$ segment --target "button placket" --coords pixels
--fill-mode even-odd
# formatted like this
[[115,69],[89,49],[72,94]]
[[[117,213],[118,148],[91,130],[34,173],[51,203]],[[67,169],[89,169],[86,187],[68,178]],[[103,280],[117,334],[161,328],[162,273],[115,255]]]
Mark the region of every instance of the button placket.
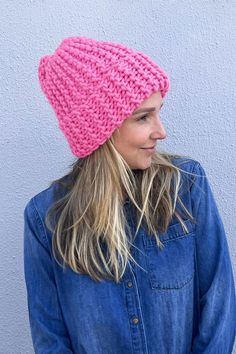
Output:
[[[136,279],[136,268],[134,262],[128,262],[127,270],[124,275],[125,303],[126,301],[127,312],[130,324],[130,331],[132,342],[133,350],[133,354],[148,354],[146,339],[141,310],[140,303],[138,287]],[[130,206],[126,205],[126,210],[128,218],[128,222],[131,229],[133,236],[135,231],[134,218],[134,214]],[[136,261],[136,248],[132,246],[130,251],[133,257]]]
[[133,323],[134,324],[138,324],[139,322],[139,320],[136,316],[135,319],[134,317],[132,321]]
[[131,336],[133,345],[133,353],[142,354],[147,353],[147,349],[146,338],[144,331],[141,311],[137,286],[136,276],[134,270],[133,266],[129,265],[128,270],[127,270],[124,281],[126,298],[126,302],[128,315],[130,323]]
[[128,281],[127,285],[130,289],[131,287],[132,289],[133,285],[132,281]]

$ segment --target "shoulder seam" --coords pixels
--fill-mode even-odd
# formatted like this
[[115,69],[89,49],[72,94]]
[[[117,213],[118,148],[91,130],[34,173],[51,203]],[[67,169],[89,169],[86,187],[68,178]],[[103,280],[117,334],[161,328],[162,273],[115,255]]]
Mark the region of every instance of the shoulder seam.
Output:
[[50,250],[48,240],[46,234],[44,223],[40,214],[37,208],[35,200],[35,197],[34,197],[30,200],[32,200],[32,203],[34,210],[37,221],[39,224],[42,231],[43,239],[45,246],[46,248],[47,246],[48,250]]
[[200,163],[199,162],[195,160],[195,162],[192,169],[192,172],[196,171],[196,167],[200,167]]

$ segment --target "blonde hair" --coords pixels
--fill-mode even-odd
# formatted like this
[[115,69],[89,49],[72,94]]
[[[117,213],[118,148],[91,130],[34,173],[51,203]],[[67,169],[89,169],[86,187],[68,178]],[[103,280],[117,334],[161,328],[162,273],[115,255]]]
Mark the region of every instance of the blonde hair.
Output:
[[[90,155],[80,159],[71,164],[71,171],[65,176],[51,182],[50,186],[57,185],[59,191],[63,191],[63,195],[56,201],[49,210],[46,219],[46,225],[52,232],[52,240],[53,254],[58,264],[63,266],[67,265],[75,272],[88,275],[97,282],[106,279],[112,279],[118,283],[121,279],[125,271],[128,262],[133,261],[138,265],[132,256],[130,249],[141,225],[146,229],[149,237],[155,237],[157,247],[163,249],[163,245],[158,234],[166,231],[173,216],[177,217],[182,226],[184,232],[189,232],[181,216],[182,211],[177,211],[176,205],[178,201],[188,219],[194,219],[182,202],[179,195],[181,184],[181,178],[180,171],[185,172],[172,163],[172,159],[181,156],[157,151],[153,154],[151,166],[144,170],[131,170],[126,162],[116,149],[112,137]],[[135,235],[132,234],[124,209],[125,194],[136,211],[137,225]]]

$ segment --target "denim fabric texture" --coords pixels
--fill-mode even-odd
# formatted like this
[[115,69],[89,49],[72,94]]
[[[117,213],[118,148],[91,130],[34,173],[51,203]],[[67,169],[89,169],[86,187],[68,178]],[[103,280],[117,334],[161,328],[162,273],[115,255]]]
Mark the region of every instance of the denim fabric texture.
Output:
[[[96,282],[86,275],[73,272],[70,268],[64,269],[57,264],[52,255],[51,234],[45,225],[45,215],[54,200],[53,186],[44,190],[30,199],[24,209],[24,268],[27,293],[30,329],[35,353],[42,354],[165,354],[228,354],[232,353],[235,336],[236,320],[236,310],[235,287],[231,262],[225,231],[208,179],[202,166],[198,161],[189,158],[186,163],[181,157],[172,161],[185,170],[197,174],[195,183],[191,183],[192,176],[182,174],[183,187],[187,187],[181,198],[187,208],[197,220],[197,225],[189,219],[184,220],[189,232],[184,233],[181,225],[177,219],[173,218],[166,233],[160,235],[165,247],[162,251],[155,245],[155,240],[141,227],[135,239],[132,254],[144,270],[140,269],[137,265],[130,263],[120,284],[110,281]],[[134,233],[136,222],[134,211],[130,202],[126,201],[124,205],[129,224]]]

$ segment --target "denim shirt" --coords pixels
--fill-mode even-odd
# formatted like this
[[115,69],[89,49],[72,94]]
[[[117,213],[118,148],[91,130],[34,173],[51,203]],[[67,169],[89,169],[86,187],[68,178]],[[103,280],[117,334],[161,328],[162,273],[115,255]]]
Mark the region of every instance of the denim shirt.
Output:
[[[189,175],[181,173],[183,186],[190,185],[180,198],[197,221],[196,225],[187,218],[185,221],[189,233],[184,233],[181,225],[177,219],[173,218],[166,232],[160,236],[165,248],[161,250],[156,246],[154,237],[149,237],[142,225],[135,239],[132,254],[136,261],[144,270],[130,262],[120,284],[108,280],[98,283],[85,274],[77,274],[68,267],[64,269],[57,264],[52,255],[52,235],[45,225],[46,212],[53,202],[53,187],[49,187],[30,199],[25,207],[24,214],[24,270],[27,293],[30,327],[35,353],[44,354],[64,354],[68,353],[87,354],[232,354],[236,324],[236,310],[235,289],[231,261],[224,227],[208,180],[202,165],[197,161],[189,158],[186,163],[181,157],[172,161],[186,171],[198,174],[194,183],[190,183]],[[135,233],[136,221],[131,203],[125,201],[124,206],[129,224]]]

